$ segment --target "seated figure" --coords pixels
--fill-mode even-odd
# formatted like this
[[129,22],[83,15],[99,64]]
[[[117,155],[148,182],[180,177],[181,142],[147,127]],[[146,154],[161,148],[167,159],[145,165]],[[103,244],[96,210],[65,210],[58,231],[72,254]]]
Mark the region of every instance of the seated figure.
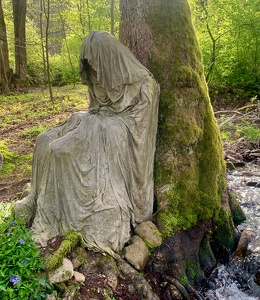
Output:
[[121,250],[130,237],[131,227],[146,220],[151,218],[153,206],[153,166],[157,128],[158,98],[159,90],[156,82],[151,74],[133,55],[128,49],[107,32],[103,31],[92,31],[83,41],[80,59],[80,72],[83,84],[88,86],[90,101],[88,111],[75,113],[62,125],[40,134],[37,138],[33,157],[32,172],[32,186],[30,196],[15,205],[14,210],[15,216],[24,215],[31,220],[31,230],[35,241],[44,246],[49,239],[73,229],[81,234],[87,248],[104,251],[112,254]]

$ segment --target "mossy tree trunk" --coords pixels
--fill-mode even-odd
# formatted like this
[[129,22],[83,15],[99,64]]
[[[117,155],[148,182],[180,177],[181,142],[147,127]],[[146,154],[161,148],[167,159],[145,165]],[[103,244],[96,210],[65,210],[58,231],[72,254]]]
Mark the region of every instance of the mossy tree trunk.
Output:
[[[221,222],[223,218],[219,215],[223,201],[226,188],[225,175],[225,166],[219,130],[214,116],[207,89],[200,50],[192,22],[189,4],[187,0],[121,0],[120,7],[121,11],[120,40],[127,45],[142,63],[153,73],[161,88],[159,114],[159,122],[155,163],[155,192],[157,208],[156,221],[167,242],[176,247],[165,252],[165,259],[174,259],[174,254],[178,261],[183,261],[182,266],[173,265],[174,273],[178,278],[184,280],[187,273],[189,279],[194,279],[196,273],[199,269],[199,250],[201,242],[212,228],[212,220],[217,219]],[[229,231],[233,234],[233,223]],[[228,207],[226,215],[230,213]]]

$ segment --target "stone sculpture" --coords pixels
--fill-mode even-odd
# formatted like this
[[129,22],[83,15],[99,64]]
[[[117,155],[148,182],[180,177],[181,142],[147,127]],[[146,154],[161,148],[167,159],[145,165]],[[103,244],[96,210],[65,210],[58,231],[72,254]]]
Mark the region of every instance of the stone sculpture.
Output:
[[157,84],[150,72],[138,61],[128,49],[107,32],[103,31],[92,31],[83,41],[80,59],[80,72],[82,83],[88,86],[90,102],[88,111],[74,113],[64,124],[39,135],[37,139],[33,157],[31,192],[28,197],[15,205],[14,212],[15,216],[24,215],[32,222],[31,230],[35,240],[44,246],[48,239],[71,230],[79,232],[88,248],[104,251],[112,254],[121,250],[130,237],[131,227],[150,218],[152,214],[153,202],[153,166],[157,128],[158,100],[159,89]]

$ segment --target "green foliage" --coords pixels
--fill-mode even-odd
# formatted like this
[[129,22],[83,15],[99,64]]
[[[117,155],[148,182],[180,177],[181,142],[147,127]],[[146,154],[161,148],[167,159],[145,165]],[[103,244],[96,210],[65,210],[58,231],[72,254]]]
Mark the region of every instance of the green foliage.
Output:
[[205,66],[205,74],[207,75],[209,84],[220,88],[226,86],[233,88],[235,91],[238,90],[252,94],[259,93],[259,82],[260,70],[259,66],[260,58],[259,51],[260,43],[259,36],[260,32],[259,13],[259,0],[253,0],[247,1],[213,0],[203,1],[193,0],[189,0],[192,6],[195,26],[196,26],[201,47]]
[[53,290],[52,286],[46,281],[46,276],[42,274],[45,268],[43,262],[40,257],[40,251],[37,249],[29,231],[24,225],[23,220],[19,219],[14,220],[10,217],[4,220],[2,219],[0,223],[0,296],[2,300],[7,300],[11,299],[16,300],[41,299],[45,299],[47,294],[52,292]]
[[235,126],[237,127],[236,128],[236,129],[240,137],[242,137],[247,141],[254,143],[260,143],[260,130],[259,126],[251,124],[247,121],[243,123],[245,124]]

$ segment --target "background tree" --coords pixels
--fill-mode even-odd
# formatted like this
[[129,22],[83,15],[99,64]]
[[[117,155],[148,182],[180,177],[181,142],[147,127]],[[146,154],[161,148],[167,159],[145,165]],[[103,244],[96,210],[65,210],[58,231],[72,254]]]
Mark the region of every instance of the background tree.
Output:
[[2,0],[0,0],[0,80],[2,87],[3,93],[7,93],[10,91],[8,81],[9,65],[8,48],[6,32],[6,25],[5,25],[3,9],[2,4]]
[[13,9],[14,31],[15,53],[15,72],[19,79],[22,84],[25,84],[27,76],[27,66],[26,43],[25,26],[26,16],[26,0],[12,0],[13,5]]
[[[224,243],[230,250],[234,245],[234,227],[229,211],[222,208],[222,201],[228,200],[224,197],[225,187],[225,167],[220,136],[218,128],[209,99],[200,50],[191,19],[190,8],[187,0],[135,0],[131,1],[121,0],[121,9],[120,38],[148,68],[154,75],[161,87],[157,148],[155,162],[155,191],[157,206],[156,221],[164,237],[164,244],[155,254],[154,258],[169,269],[176,278],[187,283],[197,281],[204,276],[201,272],[199,255],[201,246],[212,227],[212,222],[224,222],[223,230],[226,234],[226,239]],[[213,253],[207,243],[207,253]]]
[[197,0],[191,0],[194,15],[195,25],[197,29],[203,55],[205,66],[205,70],[210,86],[214,86],[219,89],[227,88],[232,89],[239,95],[244,95],[248,94],[254,96],[259,93],[260,56],[259,53],[260,43],[259,0],[243,1],[239,2],[235,1],[221,0],[217,1],[209,0],[205,1]]

